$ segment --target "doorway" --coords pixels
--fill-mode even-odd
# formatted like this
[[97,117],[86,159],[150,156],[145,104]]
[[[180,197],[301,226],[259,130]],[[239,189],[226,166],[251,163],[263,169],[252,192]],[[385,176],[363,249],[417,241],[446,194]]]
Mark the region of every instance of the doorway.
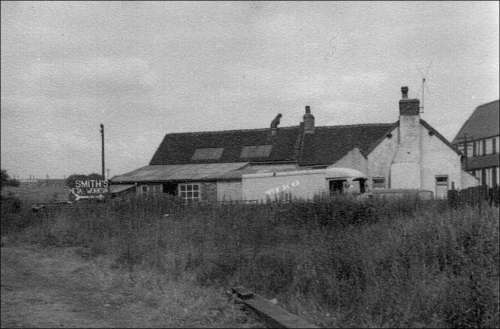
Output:
[[163,193],[166,193],[174,196],[177,195],[177,188],[178,184],[169,182],[165,183],[163,183]]
[[329,189],[330,195],[341,194],[344,192],[344,183],[347,181],[345,180],[330,180],[329,183]]
[[445,199],[447,198],[448,186],[448,176],[446,175],[435,176],[436,183],[435,181],[435,194],[436,198],[441,199]]

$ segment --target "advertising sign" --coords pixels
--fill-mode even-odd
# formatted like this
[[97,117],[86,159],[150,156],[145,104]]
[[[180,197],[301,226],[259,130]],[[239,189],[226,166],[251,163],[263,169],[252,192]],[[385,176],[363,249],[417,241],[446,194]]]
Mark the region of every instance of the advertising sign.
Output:
[[71,191],[75,198],[75,200],[84,199],[104,199],[104,195],[108,192],[108,183],[106,180],[98,179],[87,179],[83,180],[76,180],[75,185],[71,190]]

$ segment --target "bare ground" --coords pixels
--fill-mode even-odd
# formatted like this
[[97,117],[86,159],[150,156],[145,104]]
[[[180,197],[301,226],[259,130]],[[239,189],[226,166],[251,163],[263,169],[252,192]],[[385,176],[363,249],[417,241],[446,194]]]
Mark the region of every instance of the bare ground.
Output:
[[42,249],[32,246],[1,247],[1,327],[199,327],[261,327],[259,323],[228,300],[220,290],[199,287],[192,283],[167,282],[152,284],[145,273],[137,273],[135,279],[130,280],[129,275],[111,268],[106,260],[84,260],[75,253],[75,248],[62,248]]

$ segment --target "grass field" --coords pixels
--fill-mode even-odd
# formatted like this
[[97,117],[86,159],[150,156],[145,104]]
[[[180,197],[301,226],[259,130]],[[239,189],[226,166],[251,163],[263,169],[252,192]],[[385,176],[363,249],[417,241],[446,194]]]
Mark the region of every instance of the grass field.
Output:
[[42,181],[41,182],[28,184],[29,183],[21,183],[19,187],[7,186],[2,186],[2,191],[1,189],[2,196],[6,196],[10,194],[18,197],[26,203],[46,202],[59,201],[67,201],[70,192],[69,188],[64,185],[64,181],[62,179],[61,182],[56,183],[46,183]]
[[116,200],[102,204],[85,204],[35,215],[23,209],[11,221],[16,223],[1,222],[12,232],[11,238],[20,241],[58,247],[81,247],[89,258],[104,257],[112,262],[112,266],[133,273],[152,273],[173,282],[193,282],[202,287],[223,288],[241,284],[269,298],[277,298],[281,306],[318,325],[328,327],[499,327],[499,209],[491,206],[450,208],[445,201],[404,200],[387,202],[366,201],[362,203],[346,198],[265,205],[227,205],[203,204],[185,205],[166,197],[156,196],[125,201]]

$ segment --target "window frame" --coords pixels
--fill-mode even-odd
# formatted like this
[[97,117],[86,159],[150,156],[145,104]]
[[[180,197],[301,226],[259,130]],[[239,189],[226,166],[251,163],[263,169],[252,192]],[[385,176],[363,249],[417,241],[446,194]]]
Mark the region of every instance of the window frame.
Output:
[[[372,177],[372,189],[385,189],[386,187],[386,182],[385,177],[379,176],[375,177]],[[380,182],[376,182],[376,180],[382,181]]]
[[200,201],[202,200],[201,195],[201,184],[199,183],[181,183],[179,184],[178,185],[178,196],[185,201]]

